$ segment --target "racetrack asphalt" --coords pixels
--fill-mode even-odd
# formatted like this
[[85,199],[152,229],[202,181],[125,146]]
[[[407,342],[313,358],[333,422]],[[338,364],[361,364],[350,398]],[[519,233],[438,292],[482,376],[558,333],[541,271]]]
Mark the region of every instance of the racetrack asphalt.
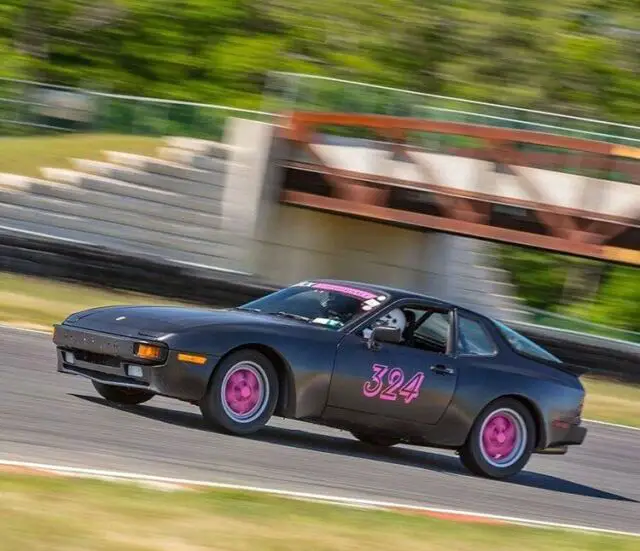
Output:
[[402,446],[378,451],[357,441],[348,433],[275,418],[262,432],[250,437],[233,437],[212,432],[204,427],[197,408],[160,397],[140,406],[128,408],[112,407],[99,397],[87,379],[56,373],[54,346],[50,336],[0,327],[0,459],[87,467],[273,488],[456,509],[640,533],[640,432],[586,423],[589,431],[584,445],[570,450],[566,456],[534,456],[523,473],[508,481],[491,481],[468,475],[453,453]]

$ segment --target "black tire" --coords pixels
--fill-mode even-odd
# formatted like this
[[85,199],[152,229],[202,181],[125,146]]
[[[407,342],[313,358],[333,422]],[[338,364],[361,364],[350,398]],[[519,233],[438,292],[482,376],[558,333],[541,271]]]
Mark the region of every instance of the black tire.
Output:
[[[459,451],[461,461],[466,468],[476,475],[493,479],[503,479],[513,476],[522,470],[528,462],[534,450],[536,441],[536,427],[535,422],[527,407],[517,400],[509,398],[501,398],[488,405],[480,414],[475,421],[465,443]],[[509,422],[514,428],[517,436],[511,451],[508,443],[505,439],[510,439],[501,428],[509,426]],[[487,431],[487,440],[491,440],[488,445],[483,444],[482,435],[483,431]],[[491,419],[500,414],[502,418],[507,420],[506,424],[502,421],[495,421]],[[499,458],[495,453],[508,452],[506,458]],[[489,424],[493,422],[497,423],[492,431]],[[491,458],[492,449],[488,446],[494,446],[493,450],[495,459]]]
[[137,405],[148,401],[156,395],[152,392],[142,389],[138,389],[122,387],[107,384],[96,381],[92,381],[94,387],[99,394],[108,401],[111,402],[123,405]]
[[355,431],[351,431],[351,434],[360,441],[369,445],[379,447],[391,447],[401,442],[402,439],[387,435],[379,435],[369,432]]
[[[215,431],[238,435],[246,435],[254,433],[261,429],[271,418],[278,402],[279,384],[277,372],[271,361],[264,354],[248,348],[234,353],[227,357],[217,366],[213,374],[206,394],[199,405],[206,423]],[[236,411],[239,407],[251,404],[256,399],[256,404],[244,413]],[[223,388],[228,386],[229,394],[233,394],[233,404],[231,398],[223,397]],[[256,385],[261,389],[253,396],[243,394],[255,390]],[[231,379],[232,376],[238,377],[235,384]]]

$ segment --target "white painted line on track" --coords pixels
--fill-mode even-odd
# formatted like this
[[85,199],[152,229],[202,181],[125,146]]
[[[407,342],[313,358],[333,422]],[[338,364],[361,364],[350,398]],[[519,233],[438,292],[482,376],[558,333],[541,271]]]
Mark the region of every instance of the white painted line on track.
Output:
[[106,478],[137,482],[157,483],[166,485],[223,489],[268,494],[289,498],[300,499],[339,505],[389,510],[411,511],[455,516],[462,520],[466,517],[533,527],[559,529],[634,537],[640,537],[640,532],[627,532],[582,525],[578,525],[468,511],[425,505],[421,506],[374,500],[284,490],[280,489],[196,480],[165,477],[135,473],[26,462],[22,461],[0,460],[0,466],[15,467],[90,478]]
[[[51,331],[40,330],[38,329],[26,328],[3,323],[0,323],[0,329],[6,329],[29,333],[45,335],[51,336]],[[632,426],[584,418],[583,421],[589,423],[616,428],[625,429],[633,431],[640,431],[640,427],[636,427]]]
[[46,331],[42,329],[25,328],[20,326],[3,323],[0,323],[0,328],[5,329],[21,332],[39,334],[46,335],[50,335],[51,333],[50,331]]
[[623,429],[635,431],[640,431],[640,427],[636,427],[627,425],[613,423],[595,420],[589,419],[583,419],[583,421],[594,424]]

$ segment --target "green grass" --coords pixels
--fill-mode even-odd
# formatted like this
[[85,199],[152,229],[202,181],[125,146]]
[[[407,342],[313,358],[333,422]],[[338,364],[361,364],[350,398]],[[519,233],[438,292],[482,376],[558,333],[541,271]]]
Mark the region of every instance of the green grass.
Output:
[[[0,322],[24,327],[39,328],[49,330],[53,324],[61,321],[72,312],[92,307],[114,304],[177,304],[175,301],[131,293],[93,288],[76,284],[56,282],[12,274],[0,274]],[[607,380],[585,377],[583,379],[587,392],[584,414],[586,418],[640,427],[640,386],[620,383]]]
[[18,326],[49,330],[54,323],[59,323],[72,312],[92,307],[116,304],[176,304],[176,302],[165,299],[121,291],[96,288],[75,284],[47,280],[0,272],[0,322]]
[[113,150],[144,155],[155,155],[156,149],[163,142],[159,139],[151,137],[103,134],[71,134],[58,136],[36,137],[0,138],[0,172],[12,173],[32,177],[42,177],[40,167],[73,168],[70,161],[71,157],[94,160],[104,160],[103,150]]
[[3,551],[170,551],[198,551],[209,549],[236,551],[264,550],[268,551],[381,550],[424,551],[448,549],[458,551],[510,551],[516,548],[532,551],[607,550],[637,550],[638,538],[519,527],[464,523],[409,514],[349,509],[327,505],[232,491],[170,492],[144,488],[131,484],[10,474],[1,474],[0,479],[0,539]]
[[583,383],[587,392],[585,403],[585,418],[621,424],[640,428],[640,385],[624,384],[599,378],[583,377]]

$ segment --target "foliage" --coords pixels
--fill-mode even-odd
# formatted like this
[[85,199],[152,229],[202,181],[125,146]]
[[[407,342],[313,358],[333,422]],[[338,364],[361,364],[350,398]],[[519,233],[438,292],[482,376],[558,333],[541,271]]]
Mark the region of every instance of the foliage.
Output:
[[566,309],[566,314],[573,315],[598,323],[609,325],[630,331],[640,332],[640,269],[624,266],[611,267],[609,276],[593,302],[579,302]]
[[550,253],[504,246],[499,248],[501,265],[510,273],[519,295],[523,298],[528,306],[542,310],[551,310],[561,302],[563,289],[567,274],[567,268],[566,263],[562,256]]
[[498,251],[500,265],[510,272],[511,278],[517,289],[517,294],[523,298],[529,307],[545,310],[624,330],[640,332],[640,269],[627,266],[614,265],[551,253],[508,246],[499,246]]
[[85,85],[115,92],[249,106],[258,106],[268,70],[314,73],[410,88],[419,91],[446,94],[639,123],[640,61],[639,0],[558,0],[544,5],[532,0],[488,0],[481,3],[465,0],[435,3],[419,0],[365,0],[312,2],[307,0],[132,0],[6,0],[0,8],[0,52],[13,73],[58,84]]
[[[548,4],[532,0],[504,0],[429,2],[422,0],[327,0],[320,2],[306,0],[25,0],[5,0],[0,7],[0,77],[18,77],[121,93],[259,108],[269,70],[318,74],[428,92],[640,125],[640,0],[557,0]],[[567,311],[623,327],[639,329],[640,310],[637,306],[640,287],[637,271],[620,268],[611,269],[602,288],[589,303],[575,298],[593,297],[593,285],[581,275],[592,271],[586,264],[553,254],[511,250],[501,258],[529,306]],[[350,110],[366,109],[389,100],[378,95],[360,95],[319,88],[299,92],[304,101],[324,100]],[[397,99],[397,109],[409,108],[403,98]]]

